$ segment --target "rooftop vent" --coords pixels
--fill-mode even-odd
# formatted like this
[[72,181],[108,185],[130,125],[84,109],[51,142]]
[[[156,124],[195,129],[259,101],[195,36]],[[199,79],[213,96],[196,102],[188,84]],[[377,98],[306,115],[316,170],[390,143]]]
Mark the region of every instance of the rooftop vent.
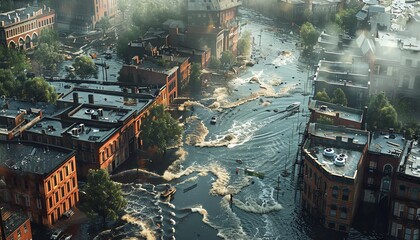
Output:
[[342,154],[337,154],[334,159],[334,165],[339,166],[344,166],[346,162],[348,157],[347,156],[346,154],[340,153]]
[[333,157],[335,154],[334,150],[331,148],[328,148],[324,149],[323,155],[326,157]]

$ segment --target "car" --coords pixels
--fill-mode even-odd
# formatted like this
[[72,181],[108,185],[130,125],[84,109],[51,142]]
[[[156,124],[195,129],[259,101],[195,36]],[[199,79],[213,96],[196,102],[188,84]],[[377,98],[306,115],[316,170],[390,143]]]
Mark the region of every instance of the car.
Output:
[[72,235],[70,234],[64,234],[58,239],[61,240],[71,240],[72,239]]
[[63,216],[67,217],[68,218],[69,218],[74,215],[74,211],[70,209],[64,213],[63,212]]
[[54,240],[60,239],[59,238],[62,233],[62,231],[60,230],[55,230],[51,236],[52,237],[49,239]]
[[65,69],[70,72],[76,71],[74,70],[76,69],[72,66],[65,66]]
[[210,121],[211,124],[216,124],[217,120],[217,116],[213,116]]

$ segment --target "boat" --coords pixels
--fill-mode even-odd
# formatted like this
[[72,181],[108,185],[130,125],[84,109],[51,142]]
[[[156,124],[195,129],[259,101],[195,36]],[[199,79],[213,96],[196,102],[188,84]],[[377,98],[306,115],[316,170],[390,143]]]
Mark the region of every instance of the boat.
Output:
[[291,111],[296,109],[297,107],[298,109],[301,103],[299,102],[295,102],[291,104],[287,107],[286,106],[286,111]]
[[216,124],[217,122],[217,116],[213,116],[210,121],[211,124]]
[[256,172],[255,170],[251,169],[244,169],[244,173],[250,176],[255,176],[261,179],[265,178],[264,177],[264,174],[260,172]]
[[236,161],[237,163],[242,164],[243,162],[241,159],[237,159]]
[[173,195],[174,193],[175,195],[176,189],[176,188],[172,186],[168,185],[166,190],[165,191],[161,193],[161,197],[166,198]]

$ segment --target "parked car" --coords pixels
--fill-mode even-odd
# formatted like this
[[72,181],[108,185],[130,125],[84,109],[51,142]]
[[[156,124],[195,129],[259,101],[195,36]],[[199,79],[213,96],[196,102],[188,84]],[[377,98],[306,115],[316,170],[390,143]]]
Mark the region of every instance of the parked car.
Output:
[[68,218],[69,218],[74,215],[74,211],[70,209],[64,213],[63,212],[63,216],[67,217]]
[[56,240],[59,239],[59,238],[62,233],[62,231],[60,230],[55,230],[53,234],[52,234],[50,239],[52,240]]
[[60,238],[59,240],[71,240],[72,239],[72,235],[70,234],[63,234]]

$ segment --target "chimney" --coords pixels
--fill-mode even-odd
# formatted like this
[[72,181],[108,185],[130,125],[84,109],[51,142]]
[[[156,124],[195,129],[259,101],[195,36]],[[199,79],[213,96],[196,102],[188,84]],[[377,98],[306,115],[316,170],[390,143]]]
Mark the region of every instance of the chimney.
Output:
[[1,21],[0,24],[0,26],[3,26],[1,27],[5,26],[5,21]]
[[32,16],[28,13],[27,16],[28,19]]
[[88,96],[88,100],[89,104],[94,104],[94,95],[93,94],[89,94]]
[[73,92],[73,102],[74,104],[78,104],[79,102],[79,97],[77,92]]

